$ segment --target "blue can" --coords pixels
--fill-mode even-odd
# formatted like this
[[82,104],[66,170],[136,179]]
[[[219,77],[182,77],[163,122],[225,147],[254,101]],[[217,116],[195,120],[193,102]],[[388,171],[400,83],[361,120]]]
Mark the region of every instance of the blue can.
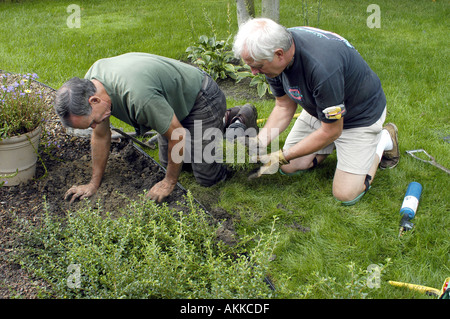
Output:
[[409,220],[413,219],[416,213],[421,195],[422,191],[422,186],[420,183],[416,182],[411,182],[408,186],[402,205],[400,210],[400,214],[403,215],[407,215]]

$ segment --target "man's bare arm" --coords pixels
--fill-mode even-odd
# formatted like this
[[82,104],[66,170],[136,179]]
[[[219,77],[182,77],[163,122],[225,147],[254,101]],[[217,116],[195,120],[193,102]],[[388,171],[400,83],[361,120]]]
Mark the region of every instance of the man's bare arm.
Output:
[[107,162],[109,156],[111,141],[111,136],[109,126],[109,119],[106,119],[96,126],[93,130],[91,138],[92,166],[92,174],[91,181],[87,184],[78,186],[74,185],[65,193],[65,199],[67,200],[71,197],[70,203],[77,199],[83,200],[82,199],[92,196],[96,192],[99,187],[106,168]]
[[168,131],[164,135],[168,140],[168,164],[166,170],[166,174],[163,180],[159,182],[152,187],[147,195],[149,198],[160,202],[172,192],[176,185],[182,168],[185,142],[185,130],[174,114]]
[[344,117],[331,123],[326,123],[322,122],[321,127],[293,146],[287,150],[283,152],[286,160],[290,161],[290,160],[310,154],[319,150],[325,147],[335,141],[342,133],[343,127]]
[[293,100],[288,97],[288,95],[284,95],[284,96],[276,98],[275,105],[271,113],[264,126],[260,131],[258,135],[259,140],[261,146],[265,146],[269,145],[271,141],[275,138],[288,127],[294,115],[297,108],[297,104]]

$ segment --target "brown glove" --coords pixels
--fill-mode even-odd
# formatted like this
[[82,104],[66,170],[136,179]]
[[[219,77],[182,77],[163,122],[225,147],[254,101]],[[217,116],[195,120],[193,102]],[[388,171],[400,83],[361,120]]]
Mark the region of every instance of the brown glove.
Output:
[[257,178],[264,174],[275,174],[278,170],[281,165],[289,164],[289,161],[285,158],[282,150],[264,155],[257,156],[257,160],[265,164],[256,170],[257,171],[249,175],[249,179]]

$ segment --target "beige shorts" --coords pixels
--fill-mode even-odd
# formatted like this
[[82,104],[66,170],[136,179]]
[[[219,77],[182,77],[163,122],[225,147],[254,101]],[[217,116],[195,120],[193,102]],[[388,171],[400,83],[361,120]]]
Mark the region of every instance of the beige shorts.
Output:
[[[386,107],[383,113],[377,122],[367,127],[361,127],[349,129],[344,129],[340,137],[332,143],[314,154],[330,155],[336,148],[337,158],[337,169],[350,173],[367,175],[373,163],[376,152],[376,148],[381,136],[381,132],[386,116]],[[283,149],[288,149],[322,126],[320,120],[312,116],[303,109],[286,139]]]

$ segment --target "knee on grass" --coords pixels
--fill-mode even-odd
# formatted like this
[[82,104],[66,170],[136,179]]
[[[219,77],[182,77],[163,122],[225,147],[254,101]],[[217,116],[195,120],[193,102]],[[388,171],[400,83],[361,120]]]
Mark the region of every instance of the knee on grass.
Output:
[[353,200],[359,196],[364,190],[356,191],[355,192],[352,188],[350,191],[340,190],[333,189],[333,195],[336,200],[343,202],[348,202]]
[[370,182],[372,178],[370,175],[366,175],[366,176],[363,187],[355,188],[339,188],[333,187],[333,195],[337,200],[341,202],[342,205],[349,206],[354,204],[359,201],[370,188]]

